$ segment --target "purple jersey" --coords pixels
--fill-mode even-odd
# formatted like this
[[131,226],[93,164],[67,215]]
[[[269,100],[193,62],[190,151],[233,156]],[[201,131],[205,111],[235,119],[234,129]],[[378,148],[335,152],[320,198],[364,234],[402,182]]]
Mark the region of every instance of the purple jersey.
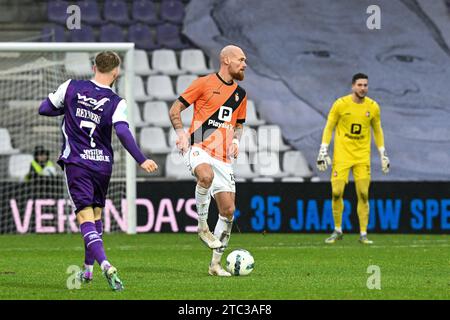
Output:
[[111,174],[113,161],[113,151],[111,143],[113,124],[120,122],[127,122],[127,108],[125,100],[113,92],[111,88],[100,84],[92,80],[68,80],[59,87],[55,92],[50,94],[48,98],[56,108],[63,108],[64,112],[64,118],[62,122],[62,132],[64,141],[61,154],[58,161],[59,164],[73,164],[104,174]]

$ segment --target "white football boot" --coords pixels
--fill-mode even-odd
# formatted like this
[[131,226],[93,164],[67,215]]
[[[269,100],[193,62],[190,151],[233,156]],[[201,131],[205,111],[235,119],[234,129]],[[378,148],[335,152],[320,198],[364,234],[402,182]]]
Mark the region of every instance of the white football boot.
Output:
[[199,229],[198,234],[199,237],[201,241],[211,249],[217,249],[221,247],[222,247],[222,242],[215,237],[210,231],[209,229],[202,229],[204,230]]
[[209,275],[223,277],[229,277],[232,275],[224,269],[222,267],[219,263],[215,264],[210,264],[208,272]]

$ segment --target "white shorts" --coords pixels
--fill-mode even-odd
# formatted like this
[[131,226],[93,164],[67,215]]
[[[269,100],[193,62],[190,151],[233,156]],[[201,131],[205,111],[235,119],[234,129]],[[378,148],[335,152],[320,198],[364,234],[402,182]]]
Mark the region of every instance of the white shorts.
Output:
[[231,192],[235,193],[235,181],[232,164],[221,161],[211,156],[205,151],[198,147],[191,147],[183,156],[186,165],[192,174],[195,176],[194,171],[197,166],[203,163],[209,164],[212,168],[214,173],[214,177],[210,191],[212,196],[219,192]]

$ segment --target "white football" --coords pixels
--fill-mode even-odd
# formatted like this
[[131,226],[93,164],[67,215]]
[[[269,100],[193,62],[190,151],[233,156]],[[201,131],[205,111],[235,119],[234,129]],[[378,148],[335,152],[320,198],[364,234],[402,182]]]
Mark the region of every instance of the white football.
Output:
[[254,268],[254,259],[252,255],[246,250],[242,249],[238,249],[233,251],[227,256],[226,263],[226,267],[229,272],[233,275],[238,276],[242,276],[250,274]]

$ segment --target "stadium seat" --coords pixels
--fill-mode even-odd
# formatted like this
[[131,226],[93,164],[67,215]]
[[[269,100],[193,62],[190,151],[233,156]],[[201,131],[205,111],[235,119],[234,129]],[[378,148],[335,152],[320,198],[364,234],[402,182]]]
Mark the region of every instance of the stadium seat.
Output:
[[84,25],[81,29],[76,29],[70,30],[69,34],[70,36],[71,42],[94,42],[96,41],[94,32],[92,27],[88,25]]
[[0,128],[0,155],[6,155],[17,154],[20,150],[12,148],[11,139],[8,129],[4,128]]
[[47,4],[47,17],[50,22],[55,22],[61,24],[66,24],[67,14],[66,9],[67,11],[67,7],[70,5],[68,2],[59,0],[49,0]]
[[274,178],[266,177],[256,177],[258,178],[254,178],[253,177],[252,182],[257,183],[271,183],[275,182],[275,179]]
[[123,25],[127,25],[132,22],[129,18],[128,11],[128,7],[126,2],[122,0],[106,0],[104,4],[104,10],[103,15],[105,20]]
[[[134,100],[140,102],[149,101],[153,99],[153,95],[148,95],[145,91],[145,86],[143,81],[141,77],[139,76],[134,76],[134,79],[132,88],[134,96]],[[118,85],[119,89],[119,95],[123,97],[125,96],[125,86],[124,77],[120,77]]]
[[305,181],[304,178],[300,177],[296,177],[290,176],[292,177],[285,177],[281,179],[281,182],[285,182],[298,183],[303,183]]
[[196,75],[181,75],[177,77],[176,84],[176,92],[179,97],[188,87],[189,87],[192,82],[198,78]]
[[181,116],[183,125],[186,126],[190,126],[192,122],[194,109],[194,106],[192,105],[181,112]]
[[135,43],[137,49],[150,50],[155,50],[161,47],[155,43],[153,35],[151,30],[149,26],[139,23],[130,26],[128,30],[128,41]]
[[156,35],[158,46],[170,49],[179,50],[189,47],[189,45],[183,42],[181,38],[180,31],[180,27],[169,23],[165,23],[157,26],[156,29]]
[[144,116],[143,118],[146,123],[153,126],[162,127],[171,127],[171,122],[169,116],[167,103],[163,101],[153,101],[151,102],[146,102],[144,106]]
[[178,152],[174,152],[167,155],[166,160],[165,166],[166,170],[166,177],[170,178],[174,178],[178,180],[195,180],[195,178],[189,171],[182,157]]
[[12,155],[9,159],[8,169],[9,177],[15,179],[20,180],[22,181],[28,173],[30,169],[31,162],[33,161],[33,155],[29,154],[14,154],[16,155]]
[[185,73],[179,69],[177,62],[175,51],[168,49],[161,49],[153,51],[152,56],[152,66],[154,70],[163,74],[170,75],[177,75]]
[[238,158],[234,161],[233,165],[233,169],[235,177],[238,178],[250,179],[259,176],[254,172],[252,170],[250,164],[249,158],[246,152],[241,151],[238,156]]
[[168,22],[170,22],[178,24],[182,24],[185,14],[184,4],[181,1],[177,0],[165,0],[161,2],[160,11],[161,18]]
[[92,66],[90,58],[89,53],[83,52],[67,52],[65,55],[65,59],[64,63],[66,71],[68,74],[76,76],[85,76],[93,74]]
[[277,178],[281,178],[287,176],[287,174],[280,170],[280,165],[279,156],[277,152],[260,151],[255,154],[254,163],[255,174],[256,173],[261,176],[266,177]]
[[85,0],[84,1],[80,1],[76,4],[80,7],[81,13],[81,18],[83,25],[84,23],[95,26],[104,24],[106,22],[101,18],[100,13],[100,11],[96,0]]
[[204,75],[213,72],[213,70],[207,68],[206,64],[205,57],[202,51],[198,49],[186,49],[181,51],[181,62],[180,60],[181,69],[187,72],[200,75]]
[[277,125],[263,125],[258,127],[258,143],[259,151],[276,151],[276,152],[289,150],[291,147],[285,144],[282,139],[281,128]]
[[122,27],[119,26],[111,23],[104,25],[100,28],[100,42],[125,42],[125,35],[124,35]]
[[[142,119],[140,110],[139,106],[135,103],[132,104],[133,108],[133,113],[134,125],[139,128],[145,126],[146,126],[146,124]],[[129,101],[128,104],[129,105],[130,105]]]
[[257,140],[257,134],[256,130],[249,127],[244,127],[243,132],[240,141],[240,150],[245,151],[250,153],[254,153],[258,151]]
[[147,92],[158,100],[162,100],[169,101],[173,102],[177,97],[174,93],[171,80],[169,76],[165,75],[152,75],[148,77],[147,84]]
[[163,129],[159,127],[145,127],[141,129],[139,136],[140,146],[143,151],[152,154],[152,153],[161,154],[167,153],[171,150],[167,144],[165,135]]
[[144,50],[135,49],[137,50],[134,50],[134,57],[135,73],[138,75],[145,76],[153,74],[155,74],[155,71],[150,68],[147,52]]
[[311,177],[313,173],[310,168],[307,161],[301,151],[290,150],[292,151],[286,151],[283,156],[283,160],[282,165],[283,171],[292,176],[307,178]]
[[215,70],[219,68],[219,66],[214,64],[214,63],[218,64],[219,62],[208,57],[206,57],[207,61],[207,67],[212,70]]
[[265,124],[265,121],[261,119],[258,118],[256,111],[255,105],[253,101],[248,99],[247,104],[246,120],[245,124],[251,126],[257,126]]
[[150,25],[155,25],[161,23],[161,22],[158,18],[157,14],[157,10],[153,1],[149,0],[134,0],[132,6],[132,19],[137,22],[141,22]]
[[41,34],[41,41],[44,42],[64,42],[66,41],[65,28],[59,25],[47,25],[42,29]]

